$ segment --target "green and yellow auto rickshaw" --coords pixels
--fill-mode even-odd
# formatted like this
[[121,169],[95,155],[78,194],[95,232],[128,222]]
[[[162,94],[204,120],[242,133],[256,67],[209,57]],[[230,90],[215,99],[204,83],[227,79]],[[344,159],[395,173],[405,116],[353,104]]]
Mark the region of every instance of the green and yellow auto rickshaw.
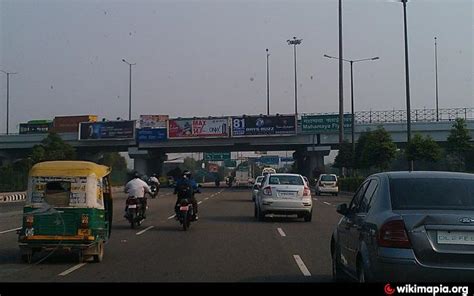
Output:
[[78,260],[82,262],[92,256],[95,262],[101,262],[104,254],[104,244],[109,238],[111,233],[113,205],[109,175],[111,171],[109,167],[85,161],[49,161],[35,164],[29,172],[28,189],[26,203],[23,212],[23,224],[19,232],[19,243],[22,260],[31,263],[34,253],[44,251],[52,251],[64,249],[78,254]]

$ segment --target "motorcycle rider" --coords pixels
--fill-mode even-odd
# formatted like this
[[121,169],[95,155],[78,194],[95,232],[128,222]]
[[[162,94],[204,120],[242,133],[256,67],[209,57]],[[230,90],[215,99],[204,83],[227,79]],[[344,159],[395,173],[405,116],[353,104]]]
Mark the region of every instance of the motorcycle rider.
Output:
[[148,185],[149,183],[151,188],[152,185],[155,185],[156,189],[156,193],[155,194],[157,195],[159,191],[160,187],[160,183],[157,177],[157,174],[154,173],[148,180]]
[[[199,191],[196,181],[192,177],[191,171],[184,171],[182,176],[177,182],[174,190],[174,194],[177,194],[177,200],[175,206],[175,211],[177,215],[178,213],[179,203],[181,199],[187,198],[191,201],[194,211],[194,215],[193,219],[194,221],[198,220],[198,206],[196,198],[194,197],[194,193]],[[188,190],[185,189],[188,188]]]
[[[128,194],[128,198],[137,198],[140,203],[141,203],[143,211],[143,217],[146,218],[145,211],[146,213],[147,202],[145,194],[146,193],[152,194],[150,188],[147,183],[142,180],[139,173],[135,171],[134,176],[134,178],[126,184],[124,192]],[[125,213],[124,217],[127,218],[127,213],[128,205],[126,205],[125,209]]]

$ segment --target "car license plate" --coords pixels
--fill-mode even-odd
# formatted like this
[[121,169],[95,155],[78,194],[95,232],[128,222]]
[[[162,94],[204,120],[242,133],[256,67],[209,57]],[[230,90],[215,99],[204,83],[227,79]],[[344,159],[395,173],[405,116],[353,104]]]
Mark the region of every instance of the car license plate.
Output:
[[294,198],[296,196],[296,192],[283,191],[279,191],[279,197],[284,198]]
[[189,206],[181,206],[180,209],[182,211],[187,211],[189,208]]
[[474,245],[474,232],[464,231],[438,231],[437,234],[437,242],[440,244],[451,244],[470,245]]
[[137,208],[137,205],[129,205],[128,208]]

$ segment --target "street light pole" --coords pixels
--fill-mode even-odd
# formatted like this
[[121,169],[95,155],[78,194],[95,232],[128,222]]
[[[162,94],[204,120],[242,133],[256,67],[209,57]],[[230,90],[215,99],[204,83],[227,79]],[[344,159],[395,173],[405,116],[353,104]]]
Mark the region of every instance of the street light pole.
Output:
[[297,66],[296,49],[296,45],[297,45],[301,44],[302,40],[303,39],[298,39],[295,37],[292,38],[294,39],[287,40],[288,44],[294,46],[294,74],[295,92],[295,113],[296,117],[298,115],[297,104]]
[[9,132],[9,77],[10,75],[19,74],[15,72],[8,72],[1,70],[0,71],[6,74],[7,76],[7,105],[6,112],[7,110],[6,123],[6,133],[8,136]]
[[436,121],[439,121],[439,113],[438,96],[438,70],[437,53],[437,37],[434,37],[435,45],[435,67],[436,85]]
[[341,59],[331,56],[325,54],[324,57],[333,59],[337,59],[341,61],[349,62],[350,63],[351,71],[351,121],[352,125],[351,129],[352,147],[352,151],[355,156],[355,120],[354,101],[354,97],[353,76],[353,64],[358,62],[378,60],[379,58],[380,57],[365,58],[367,59],[351,60]]
[[[406,89],[406,96],[407,118],[407,145],[409,145],[411,141],[411,114],[410,97],[409,74],[409,67],[408,48],[407,25],[406,4],[408,0],[400,0],[403,4],[404,18],[404,26],[405,60],[405,67]],[[412,171],[413,169],[413,161],[409,161],[409,170]]]
[[131,64],[124,59],[122,59],[122,61],[129,65],[129,120],[131,120],[131,90],[132,72],[132,66],[137,64],[135,63]]
[[342,27],[342,0],[339,0],[338,6],[339,26],[339,59],[340,57],[339,64],[339,145],[341,146],[344,140],[344,126],[343,122],[344,110],[343,83],[343,67],[342,63],[343,53]]
[[269,105],[270,101],[269,92],[269,58],[270,54],[268,53],[269,51],[267,47],[266,52],[266,61],[267,79],[267,114],[268,116],[270,112]]

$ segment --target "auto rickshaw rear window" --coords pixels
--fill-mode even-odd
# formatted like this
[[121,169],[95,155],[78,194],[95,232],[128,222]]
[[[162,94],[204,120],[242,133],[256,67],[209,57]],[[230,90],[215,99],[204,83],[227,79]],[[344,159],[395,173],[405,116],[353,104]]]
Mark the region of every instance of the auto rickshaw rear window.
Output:
[[46,183],[46,188],[44,196],[44,201],[50,205],[56,207],[62,207],[69,206],[71,193],[71,183],[63,181],[54,181]]

